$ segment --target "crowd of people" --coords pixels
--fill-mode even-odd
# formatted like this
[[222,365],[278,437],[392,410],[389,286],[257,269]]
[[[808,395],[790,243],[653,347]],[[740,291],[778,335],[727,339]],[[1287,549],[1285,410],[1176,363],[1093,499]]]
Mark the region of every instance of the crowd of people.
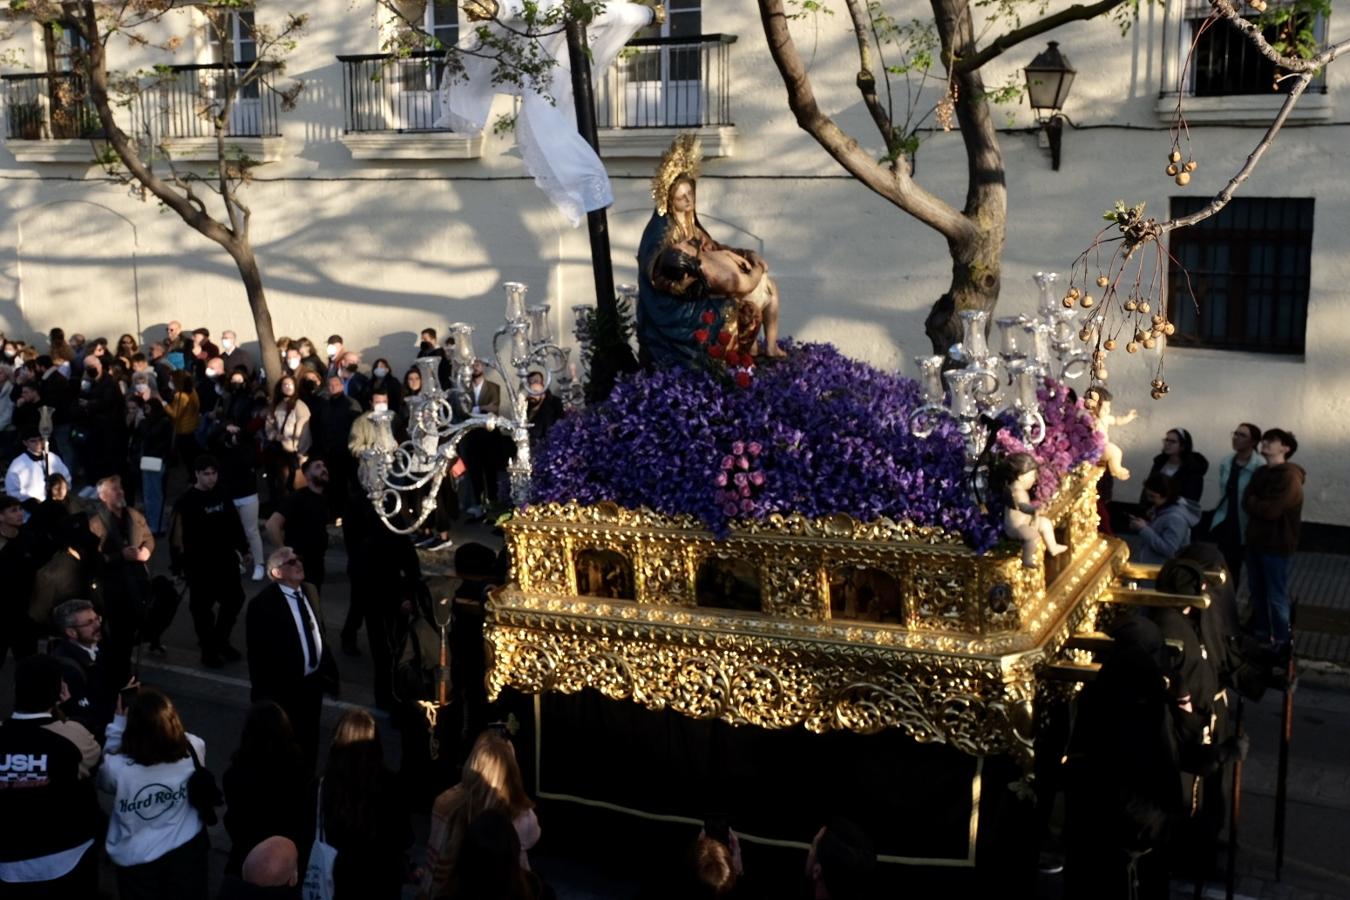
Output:
[[[509,739],[494,725],[485,690],[482,626],[487,591],[505,577],[507,557],[477,543],[456,548],[452,623],[453,747],[444,755],[463,768],[430,784],[454,784],[434,799],[424,865],[416,865],[410,814],[417,801],[386,767],[377,720],[365,709],[344,712],[320,761],[322,699],[338,687],[338,652],[356,657],[362,627],[375,664],[374,703],[396,713],[431,695],[436,663],[425,642],[438,621],[416,549],[444,547],[456,517],[480,518],[502,499],[510,442],[480,429],[461,445],[466,470],[437,495],[437,513],[420,535],[399,535],[381,525],[357,480],[359,455],[379,438],[372,416],[391,412],[400,440],[428,370],[447,388],[461,376],[433,328],[421,333],[417,354],[440,361],[396,376],[384,357],[369,367],[334,334],[321,352],[307,339],[277,341],[285,372],[274,384],[228,330],[216,346],[205,327],[186,333],[176,321],[144,349],[128,334],[114,345],[53,329],[44,348],[4,338],[0,377],[0,463],[6,471],[0,506],[1,652],[15,657],[15,711],[0,729],[0,896],[96,896],[101,856],[113,865],[120,898],[205,898],[207,832],[221,807],[230,844],[223,897],[315,896],[393,898],[411,883],[424,898],[544,898],[553,894],[529,866],[529,852],[542,833]],[[1066,850],[1071,896],[1110,897],[1126,884],[1148,896],[1173,873],[1208,872],[1224,817],[1226,767],[1243,751],[1229,711],[1234,691],[1253,697],[1275,684],[1290,647],[1288,576],[1299,534],[1304,470],[1291,461],[1299,446],[1292,432],[1241,424],[1218,470],[1219,503],[1206,513],[1201,506],[1209,466],[1184,428],[1169,430],[1145,480],[1138,514],[1128,518],[1136,559],[1165,564],[1158,588],[1181,594],[1211,592],[1211,606],[1151,610],[1117,623],[1113,651],[1082,697],[1060,747],[1042,751],[1047,789],[1061,788],[1067,800]],[[205,766],[206,744],[187,730],[169,696],[138,681],[135,662],[141,647],[159,654],[178,605],[182,582],[203,667],[246,661],[253,704],[219,789]],[[818,898],[861,898],[876,854],[858,827],[836,819],[816,834],[806,872]],[[708,827],[688,847],[670,896],[746,896],[736,833]],[[340,532],[352,595],[334,648],[325,627],[326,553]],[[503,394],[480,360],[467,369],[464,415],[499,413]],[[542,435],[562,413],[539,379],[527,402],[532,438]],[[1235,584],[1244,567],[1251,587],[1252,619],[1238,622]],[[165,541],[171,575],[151,577],[150,559]],[[404,778],[428,763],[404,752]],[[1232,576],[1217,586],[1204,574],[1217,568]],[[98,791],[110,795],[111,812],[99,812]],[[243,616],[245,652],[233,643]]]

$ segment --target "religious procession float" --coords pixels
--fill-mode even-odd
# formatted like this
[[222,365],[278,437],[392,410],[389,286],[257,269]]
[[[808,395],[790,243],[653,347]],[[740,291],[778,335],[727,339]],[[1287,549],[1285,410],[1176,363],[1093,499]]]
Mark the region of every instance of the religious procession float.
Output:
[[[549,334],[547,307],[526,307],[524,285],[507,284],[507,320],[491,342],[513,408],[499,416],[464,416],[461,390],[442,391],[428,359],[407,442],[366,456],[367,485],[390,526],[409,528],[426,517],[465,432],[487,426],[513,437],[517,451],[510,470],[516,509],[502,525],[514,570],[488,604],[489,695],[528,697],[537,796],[641,820],[701,822],[711,810],[727,816],[745,841],[804,848],[825,809],[849,815],[875,835],[882,862],[950,868],[990,867],[1021,843],[1038,732],[1092,668],[1089,653],[1105,609],[1152,597],[1132,582],[1124,543],[1098,532],[1097,480],[1120,456],[1099,425],[1110,414],[1098,390],[1079,398],[1067,384],[1092,366],[1053,274],[1039,273],[1040,313],[998,320],[998,350],[987,344],[987,312],[963,312],[964,338],[945,355],[918,359],[919,382],[851,360],[830,345],[756,340],[776,324],[777,289],[760,254],[719,245],[701,228],[695,206],[696,146],[686,139],[671,149],[653,186],[656,210],[640,245],[638,286],[621,288],[621,307],[634,302],[636,336],[648,367],[620,377],[604,401],[585,404],[569,356]],[[553,382],[571,409],[532,450],[528,429],[532,404]],[[592,357],[595,314],[580,308],[577,327],[584,361]],[[474,357],[472,328],[453,327],[463,374]]]

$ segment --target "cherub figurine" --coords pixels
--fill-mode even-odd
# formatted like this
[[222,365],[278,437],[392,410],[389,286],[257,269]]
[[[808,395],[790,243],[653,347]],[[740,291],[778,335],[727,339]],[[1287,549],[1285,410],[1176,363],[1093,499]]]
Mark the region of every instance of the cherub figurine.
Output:
[[1010,537],[1021,541],[1023,546],[1022,561],[1025,568],[1036,568],[1039,563],[1038,545],[1043,539],[1047,551],[1054,557],[1066,551],[1068,547],[1059,543],[1055,536],[1052,522],[1038,514],[1038,507],[1031,502],[1031,491],[1037,481],[1038,465],[1034,457],[1026,453],[1014,453],[1004,461],[1005,490],[1008,503],[1005,513],[1005,533]]
[[1112,477],[1119,480],[1128,480],[1131,472],[1122,465],[1122,449],[1110,439],[1110,427],[1117,425],[1127,425],[1137,418],[1137,410],[1133,409],[1123,416],[1112,415],[1111,406],[1113,398],[1111,392],[1104,387],[1096,386],[1086,391],[1086,398],[1090,401],[1088,409],[1095,410],[1096,424],[1106,440],[1101,460]]

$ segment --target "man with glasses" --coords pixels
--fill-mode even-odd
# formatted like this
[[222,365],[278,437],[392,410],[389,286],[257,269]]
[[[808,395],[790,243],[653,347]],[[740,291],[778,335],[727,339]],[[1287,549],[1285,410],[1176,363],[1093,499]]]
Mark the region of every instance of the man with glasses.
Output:
[[1212,515],[1210,526],[1211,537],[1223,554],[1229,573],[1235,588],[1242,568],[1248,517],[1241,501],[1255,471],[1266,464],[1264,458],[1256,451],[1263,431],[1252,423],[1241,423],[1231,435],[1231,445],[1234,453],[1221,460],[1218,470],[1218,480],[1221,493],[1219,502]]
[[336,697],[338,686],[337,668],[325,635],[317,588],[305,581],[305,563],[290,546],[283,546],[268,557],[267,572],[271,583],[250,601],[246,615],[246,636],[252,701],[273,700],[286,711],[307,763],[312,767],[317,757],[322,696],[326,692]]
[[226,492],[218,486],[219,464],[214,456],[203,454],[194,459],[194,485],[175,504],[171,518],[170,535],[171,565],[173,572],[185,577],[190,595],[189,605],[204,666],[215,669],[242,658],[240,652],[230,644],[230,634],[245,601],[240,581],[241,563],[251,569],[252,558],[239,514]]
[[113,718],[116,696],[100,658],[100,645],[102,638],[102,619],[89,600],[73,599],[60,604],[53,612],[53,622],[61,636],[51,642],[48,653],[62,663],[63,677],[69,696],[60,706],[67,717],[81,724],[102,743],[106,728]]

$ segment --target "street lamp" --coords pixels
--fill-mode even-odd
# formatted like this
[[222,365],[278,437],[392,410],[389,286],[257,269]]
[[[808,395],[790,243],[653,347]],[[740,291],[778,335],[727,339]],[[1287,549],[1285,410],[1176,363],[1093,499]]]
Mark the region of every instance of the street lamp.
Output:
[[1061,112],[1076,74],[1076,70],[1058,47],[1058,42],[1050,41],[1047,48],[1035,57],[1024,69],[1029,101],[1036,114],[1049,143],[1052,159],[1052,168],[1058,172],[1060,165],[1061,136],[1064,117]]

